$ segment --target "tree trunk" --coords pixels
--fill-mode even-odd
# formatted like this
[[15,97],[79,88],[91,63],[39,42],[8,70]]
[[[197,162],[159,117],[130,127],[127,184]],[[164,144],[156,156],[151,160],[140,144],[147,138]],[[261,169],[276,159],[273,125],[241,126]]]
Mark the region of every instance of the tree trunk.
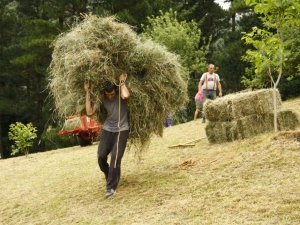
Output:
[[[44,125],[43,124],[41,113],[42,114],[42,100],[40,95],[37,95],[36,104],[36,120],[37,132],[37,136],[41,141],[41,137],[43,132]],[[37,91],[40,91],[41,85],[41,74],[37,74]],[[43,150],[39,148],[42,146],[38,145],[38,150],[40,151]]]
[[278,129],[277,128],[277,106],[276,91],[276,85],[274,85],[273,90],[273,96],[274,112],[274,132],[276,133]]
[[236,13],[233,13],[231,17],[232,23],[232,32],[235,32],[236,28],[235,30],[236,26]]
[[0,156],[2,160],[4,158],[4,154],[2,142],[2,129],[1,116],[0,117]]
[[74,15],[79,18],[80,21],[83,20],[83,13],[84,15],[87,11],[87,6],[88,0],[79,0],[81,1],[77,3],[79,4],[73,4],[73,7]]
[[62,15],[60,18],[59,16],[59,26],[61,33],[63,31],[64,27],[64,19]]

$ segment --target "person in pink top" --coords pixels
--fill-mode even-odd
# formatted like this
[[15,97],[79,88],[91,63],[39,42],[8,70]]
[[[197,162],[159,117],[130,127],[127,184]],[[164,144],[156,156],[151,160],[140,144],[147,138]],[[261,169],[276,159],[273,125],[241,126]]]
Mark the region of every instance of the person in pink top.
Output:
[[203,106],[203,87],[202,85],[200,95],[198,91],[196,95],[195,94],[195,99],[196,109],[194,115],[194,120],[196,120],[198,116],[198,115],[201,111],[201,109]]

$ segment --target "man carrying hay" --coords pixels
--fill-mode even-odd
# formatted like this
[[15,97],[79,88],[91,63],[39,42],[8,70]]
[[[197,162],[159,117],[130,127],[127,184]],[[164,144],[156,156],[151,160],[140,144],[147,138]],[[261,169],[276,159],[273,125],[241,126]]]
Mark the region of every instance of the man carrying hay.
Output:
[[[214,73],[215,68],[214,64],[209,64],[208,68],[208,72],[202,74],[198,86],[198,91],[199,95],[202,95],[201,88],[203,86],[204,93],[203,104],[203,106],[206,99],[207,98],[213,100],[216,98],[216,90],[218,86],[219,93],[219,97],[222,97],[222,89],[219,76],[218,74]],[[202,122],[205,123],[205,117],[203,114],[203,118]]]
[[[115,194],[121,174],[121,162],[126,146],[129,135],[128,110],[126,101],[129,97],[130,93],[125,83],[126,77],[123,73],[119,77],[119,89],[117,85],[109,81],[105,82],[104,87],[104,95],[103,104],[107,111],[107,117],[103,125],[100,138],[97,155],[98,159],[98,164],[101,171],[105,174],[107,191],[105,197],[107,198]],[[90,97],[89,84],[85,83],[84,87],[86,92],[86,113],[90,116],[96,111],[96,107],[92,107]],[[110,164],[107,163],[108,156],[111,152],[111,157]]]

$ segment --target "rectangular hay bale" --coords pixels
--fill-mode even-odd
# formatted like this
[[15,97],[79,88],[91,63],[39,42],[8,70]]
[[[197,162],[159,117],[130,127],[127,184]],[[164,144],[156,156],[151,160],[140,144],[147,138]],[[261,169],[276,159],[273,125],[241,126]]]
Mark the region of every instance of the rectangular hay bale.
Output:
[[[241,93],[236,96],[236,98],[233,98],[232,103],[232,108],[233,118],[238,119],[236,118],[240,118],[251,115],[262,115],[271,112],[273,112],[274,108],[273,97],[273,89],[262,89],[260,90],[251,92]],[[276,97],[277,109],[281,108],[282,104],[281,98],[279,93],[280,92],[276,91]]]
[[235,121],[209,121],[205,128],[206,135],[209,142],[212,143],[217,143],[230,142],[238,139],[242,139],[241,133],[238,130],[237,122]]
[[[236,120],[242,118],[246,116],[255,115],[262,115],[271,112],[273,112],[274,108],[273,97],[273,89],[263,89],[259,90],[227,95],[221,98],[217,98],[214,100],[206,100],[204,107],[204,113],[206,117],[209,121],[227,121]],[[282,102],[280,94],[278,90],[276,90],[276,97],[277,109],[280,109],[282,105]]]
[[74,118],[70,118],[72,119],[65,120],[64,126],[64,130],[68,131],[72,131],[76,128],[82,128],[81,118],[80,117],[76,117]]
[[267,113],[263,115],[254,115],[246,116],[242,118],[236,120],[230,121],[209,121],[206,127],[205,126],[206,135],[210,143],[218,143],[229,142],[243,139],[252,137],[256,135],[274,130],[273,113]]
[[[209,121],[205,128],[206,135],[210,143],[220,143],[249,138],[263,133],[274,131],[274,112],[270,112],[260,115],[253,115],[245,116],[241,118],[231,121]],[[285,130],[293,130],[300,126],[300,114],[297,110],[291,109],[281,109],[277,111],[277,120],[278,130],[282,131]]]
[[232,113],[232,96],[226,96],[223,98],[218,98],[214,100],[207,99],[204,104],[203,109],[205,116],[209,121],[230,121],[234,119]]
[[280,131],[287,130],[293,130],[299,126],[300,126],[300,114],[297,110],[291,109],[282,109],[277,112],[278,130],[282,130]]
[[259,115],[252,115],[241,118],[238,123],[239,129],[242,133],[242,139],[249,138],[262,133],[269,132],[273,130],[274,130],[273,113],[265,113],[267,114]]

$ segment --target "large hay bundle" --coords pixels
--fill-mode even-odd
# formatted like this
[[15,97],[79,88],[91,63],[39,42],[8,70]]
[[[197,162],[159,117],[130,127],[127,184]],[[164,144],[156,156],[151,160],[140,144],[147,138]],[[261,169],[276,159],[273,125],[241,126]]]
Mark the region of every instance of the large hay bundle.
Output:
[[[229,121],[210,121],[205,128],[207,137],[210,143],[220,143],[243,139],[252,137],[256,135],[274,130],[274,112],[270,112],[260,115],[251,115],[240,118],[235,120]],[[300,113],[294,110],[288,109],[280,109],[277,113],[278,130],[291,130],[295,128],[300,125]]]
[[[213,101],[209,100],[205,103],[204,111],[206,118],[210,121],[229,121],[241,118],[250,115],[254,114],[258,115],[262,115],[269,112],[273,110],[274,107],[273,102],[273,89],[261,89],[261,90],[227,95],[221,98],[218,98]],[[282,103],[280,95],[278,91],[276,91],[277,110],[281,108]]]
[[[188,100],[186,83],[182,80],[181,75],[182,69],[177,56],[167,51],[165,47],[154,43],[150,40],[141,39],[127,24],[116,22],[114,17],[101,18],[94,16],[86,16],[83,22],[75,26],[67,33],[62,34],[53,42],[54,50],[52,55],[53,59],[49,69],[51,80],[49,87],[54,97],[58,116],[63,117],[79,113],[85,113],[84,105],[85,101],[85,94],[83,85],[86,80],[90,83],[91,91],[91,99],[94,105],[101,105],[104,96],[101,88],[106,80],[117,81],[120,73],[127,73],[127,78],[126,83],[131,93],[128,103],[130,114],[130,120],[131,138],[142,144],[146,144],[152,134],[163,135],[163,124],[165,116],[168,112],[175,112],[178,108],[183,106]],[[104,115],[104,111],[97,112],[100,117]]]

